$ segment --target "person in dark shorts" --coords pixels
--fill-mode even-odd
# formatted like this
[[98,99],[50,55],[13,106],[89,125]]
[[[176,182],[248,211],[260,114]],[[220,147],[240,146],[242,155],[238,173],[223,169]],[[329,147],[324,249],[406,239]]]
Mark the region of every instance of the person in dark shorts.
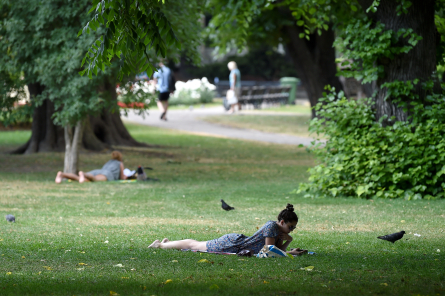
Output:
[[[278,221],[269,221],[250,237],[241,234],[233,233],[224,235],[219,238],[207,241],[199,241],[191,239],[187,239],[175,241],[171,241],[165,238],[161,241],[155,240],[148,248],[175,249],[188,249],[211,252],[220,252],[237,253],[244,249],[249,249],[255,254],[259,252],[265,245],[273,245],[285,252],[293,238],[288,234],[295,229],[299,219],[294,211],[293,205],[287,204],[286,208],[280,212],[277,218]],[[293,255],[300,255],[308,252],[298,248],[286,252]]]
[[156,89],[160,92],[159,93],[157,104],[159,109],[162,113],[160,119],[166,121],[168,120],[166,116],[168,108],[168,102],[170,95],[169,77],[172,75],[171,70],[161,62],[159,63],[160,69],[153,74],[153,80],[156,85]]
[[62,183],[63,178],[74,180],[80,183],[92,181],[92,182],[103,181],[124,180],[128,178],[123,174],[124,166],[122,160],[122,154],[118,151],[113,151],[111,157],[112,159],[105,164],[102,169],[98,169],[85,173],[83,171],[79,171],[79,175],[68,173],[58,172],[54,182],[58,183]]

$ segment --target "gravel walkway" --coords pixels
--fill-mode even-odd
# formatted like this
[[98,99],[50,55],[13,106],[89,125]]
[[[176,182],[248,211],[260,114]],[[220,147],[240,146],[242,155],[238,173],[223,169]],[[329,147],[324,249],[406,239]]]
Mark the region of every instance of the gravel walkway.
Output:
[[[283,134],[268,133],[250,129],[241,129],[218,125],[210,123],[200,120],[201,117],[216,115],[238,116],[227,114],[222,106],[211,108],[200,108],[181,110],[169,110],[167,115],[168,121],[164,121],[160,120],[161,112],[155,109],[149,111],[149,115],[143,118],[130,111],[128,117],[121,117],[124,121],[157,127],[188,132],[195,134],[220,137],[231,138],[264,142],[281,144],[296,145],[302,144],[306,147],[314,139]],[[240,111],[246,114],[252,113],[248,111]],[[280,113],[274,113],[275,116]],[[269,114],[260,114],[263,115],[271,115]]]

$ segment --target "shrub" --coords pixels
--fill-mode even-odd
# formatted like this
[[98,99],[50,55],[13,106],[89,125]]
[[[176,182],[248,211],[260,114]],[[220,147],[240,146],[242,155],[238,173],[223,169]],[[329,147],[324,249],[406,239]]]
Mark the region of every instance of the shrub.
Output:
[[32,124],[32,119],[34,107],[29,104],[24,104],[26,105],[19,106],[15,108],[9,113],[5,113],[1,116],[0,117],[0,124],[6,127],[8,126],[21,127],[25,127],[30,126],[31,122]]
[[443,134],[445,127],[445,102],[443,96],[437,95],[428,95],[426,104],[412,103],[413,113],[410,122],[395,122],[390,126],[383,127],[379,122],[375,122],[372,99],[347,100],[341,91],[338,95],[334,93],[326,95],[315,108],[319,117],[312,120],[310,126],[310,131],[319,134],[324,134],[327,139],[324,146],[322,143],[315,144],[308,149],[317,156],[320,161],[318,165],[310,169],[309,183],[301,184],[297,192],[308,192],[310,196],[318,196],[322,195],[330,197],[347,196],[352,196],[364,198],[404,198],[408,200],[419,199],[435,199],[444,198],[445,180],[445,141]]
[[173,95],[171,95],[169,102],[170,105],[189,105],[201,103],[203,104],[212,102],[215,96],[214,90],[217,88],[214,85],[209,83],[206,77],[201,78],[203,79],[196,79],[190,80],[186,82],[177,81],[175,85],[176,89]]

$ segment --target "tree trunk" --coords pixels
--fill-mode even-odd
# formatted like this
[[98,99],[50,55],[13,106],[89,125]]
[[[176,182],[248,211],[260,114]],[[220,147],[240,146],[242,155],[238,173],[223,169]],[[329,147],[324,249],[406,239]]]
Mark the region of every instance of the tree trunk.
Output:
[[65,145],[64,173],[68,173],[77,174],[78,170],[79,150],[83,131],[83,126],[82,121],[79,121],[75,127],[69,126],[64,127]]
[[[51,117],[54,112],[54,104],[48,100],[44,100],[43,104],[34,109],[33,115],[32,128],[31,126],[32,133],[31,138],[23,145],[11,153],[20,154],[27,154],[40,152],[57,151],[63,151],[64,142],[63,135],[63,130],[53,124]],[[44,88],[40,83],[34,83],[28,85],[31,101],[38,95],[39,95],[43,92]]]
[[[393,101],[396,98],[387,97],[387,88],[381,88],[383,83],[397,81],[412,81],[417,78],[422,82],[431,79],[431,75],[436,69],[436,29],[434,21],[435,5],[435,0],[411,0],[412,6],[408,9],[408,13],[397,16],[397,8],[399,2],[391,0],[382,0],[377,8],[377,12],[369,15],[373,20],[378,21],[384,24],[386,29],[396,32],[403,28],[412,28],[415,34],[423,37],[414,48],[405,54],[401,54],[390,60],[381,60],[377,61],[377,66],[383,65],[385,76],[378,79],[377,84],[378,91],[376,97],[376,121],[386,115],[388,119],[394,116],[396,121],[408,121],[410,114],[410,109],[404,111],[402,106]],[[418,96],[420,101],[424,100],[426,93],[419,82],[413,91],[414,94]],[[367,9],[371,1],[361,1],[362,9]],[[411,99],[407,98],[402,98],[403,102],[409,105]],[[392,123],[388,120],[384,120],[382,124],[387,125]],[[405,39],[400,43],[407,43]]]
[[[311,106],[313,107],[317,104],[319,100],[323,95],[325,85],[330,85],[338,91],[342,90],[343,88],[338,77],[336,76],[337,70],[335,62],[335,48],[332,46],[335,38],[334,32],[331,27],[328,31],[323,31],[322,35],[314,34],[310,34],[310,40],[298,37],[300,33],[304,33],[304,28],[296,25],[295,20],[293,20],[294,25],[283,27],[284,34],[288,37],[286,45],[286,49],[298,73],[298,76],[302,81],[308,95]],[[316,117],[315,110],[312,110],[312,117]]]

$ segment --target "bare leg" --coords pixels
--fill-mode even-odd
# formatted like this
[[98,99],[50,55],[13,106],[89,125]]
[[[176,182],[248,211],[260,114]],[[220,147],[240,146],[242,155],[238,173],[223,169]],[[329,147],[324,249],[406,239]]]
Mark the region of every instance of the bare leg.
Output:
[[165,112],[164,107],[162,103],[162,101],[157,101],[157,105],[160,111],[163,113]]
[[85,180],[85,181],[89,180],[88,181],[98,182],[96,181],[107,181],[107,177],[104,175],[99,174],[99,175],[94,176],[90,174],[85,173],[81,172],[84,174]]
[[204,241],[198,241],[191,239],[185,239],[185,240],[163,242],[158,241],[160,240],[156,240],[148,247],[151,248],[172,249],[190,249],[194,250],[207,251],[206,243],[208,242]]
[[63,178],[71,179],[72,180],[79,181],[79,176],[75,174],[68,173],[64,173],[60,171],[57,174],[55,181],[57,183],[61,183]]
[[167,121],[165,120],[167,120],[166,116],[169,104],[168,105],[168,101],[161,101],[162,106],[164,111],[162,112],[164,113],[163,120]]
[[235,112],[235,105],[237,104],[232,104],[230,109],[229,113],[231,113],[231,114]]

